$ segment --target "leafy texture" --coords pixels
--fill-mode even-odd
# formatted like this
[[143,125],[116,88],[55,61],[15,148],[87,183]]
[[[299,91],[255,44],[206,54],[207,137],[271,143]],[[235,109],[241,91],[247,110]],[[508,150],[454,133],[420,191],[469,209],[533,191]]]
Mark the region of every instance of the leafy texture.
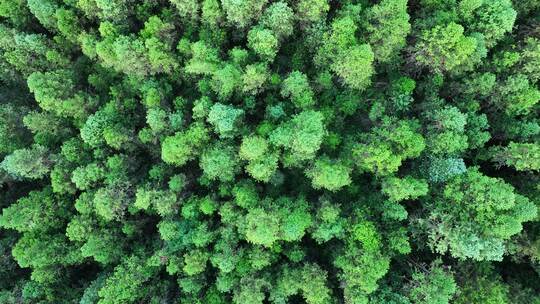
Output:
[[540,1],[536,0],[271,0],[0,0],[0,304],[287,304],[540,304],[540,145]]

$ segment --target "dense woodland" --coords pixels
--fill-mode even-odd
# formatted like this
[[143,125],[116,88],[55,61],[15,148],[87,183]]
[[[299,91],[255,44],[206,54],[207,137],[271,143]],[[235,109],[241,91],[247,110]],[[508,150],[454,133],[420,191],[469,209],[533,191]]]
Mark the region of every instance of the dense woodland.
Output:
[[540,0],[115,0],[0,0],[0,299],[0,303],[161,304],[294,304],[540,304],[540,119]]

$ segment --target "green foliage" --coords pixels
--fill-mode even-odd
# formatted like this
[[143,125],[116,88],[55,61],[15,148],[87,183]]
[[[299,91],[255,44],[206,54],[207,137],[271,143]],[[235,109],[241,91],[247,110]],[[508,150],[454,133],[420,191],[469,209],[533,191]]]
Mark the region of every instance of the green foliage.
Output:
[[143,188],[139,188],[136,194],[136,198],[133,206],[138,209],[146,210],[151,207],[161,216],[165,216],[174,214],[178,208],[178,204],[177,197],[174,193],[166,191],[158,190],[148,190]]
[[22,0],[5,0],[0,3],[0,16],[5,17],[3,18],[9,19],[9,22],[18,27],[24,25],[29,21],[30,15],[27,5],[26,1]]
[[351,88],[360,90],[366,88],[371,82],[371,77],[373,73],[373,69],[372,64],[374,60],[374,55],[369,44],[363,44],[358,46],[352,47],[346,51],[331,65],[331,69],[340,77],[343,79],[344,83],[351,87]]
[[83,93],[75,90],[75,85],[73,79],[74,75],[72,71],[64,70],[57,70],[44,73],[38,72],[32,73],[27,80],[29,89],[34,95],[36,100],[41,108],[46,111],[50,111],[62,117],[72,117],[76,119],[81,119],[86,116],[86,109],[92,106],[92,100],[87,98]]
[[314,94],[309,84],[307,76],[298,71],[293,71],[282,83],[281,95],[284,97],[289,97],[294,105],[300,108],[307,108],[311,106],[315,103]]
[[521,73],[517,75],[512,75],[505,81],[503,85],[498,88],[495,98],[496,106],[505,110],[510,115],[521,115],[528,114],[533,107],[537,104],[540,99],[540,92],[536,87],[531,85],[527,77]]
[[152,268],[144,264],[144,260],[135,256],[126,258],[126,259],[123,263],[114,268],[114,272],[108,276],[103,286],[98,292],[100,299],[97,303],[129,303],[145,295],[148,289],[143,287],[143,284],[151,277],[154,272]]
[[397,57],[398,53],[405,45],[405,39],[411,30],[411,26],[409,22],[410,17],[407,12],[407,0],[401,0],[395,1],[389,0],[385,0],[370,8],[366,15],[366,30],[368,33],[368,43],[372,46],[374,55],[377,61],[382,62],[386,62]]
[[276,289],[272,291],[271,297],[274,302],[283,302],[290,296],[297,294],[301,294],[306,303],[311,304],[329,303],[331,294],[326,285],[326,281],[327,273],[316,264],[307,264],[299,268],[292,268],[294,269],[285,268],[277,283]]
[[415,199],[428,193],[428,187],[427,183],[423,180],[419,180],[409,176],[404,177],[406,178],[401,179],[396,177],[392,177],[388,178],[383,181],[382,186],[381,192],[388,196],[390,200],[397,202],[410,199]]
[[481,264],[476,267],[465,264],[461,266],[460,271],[469,273],[469,276],[464,284],[460,286],[460,291],[455,299],[455,303],[463,304],[464,303],[483,303],[487,304],[492,303],[511,303],[508,286],[504,284],[500,278],[493,272],[492,268],[485,264]]
[[35,145],[30,148],[15,150],[11,154],[6,156],[0,164],[0,168],[16,178],[38,179],[44,177],[49,172],[52,161],[50,153],[46,147],[39,145]]
[[264,86],[267,81],[269,77],[268,73],[268,69],[266,65],[259,63],[260,64],[249,65],[246,67],[244,75],[242,77],[243,86],[242,87],[242,91],[255,95],[264,89]]
[[206,128],[199,124],[195,124],[185,131],[176,133],[175,135],[165,138],[162,144],[161,151],[162,158],[165,162],[179,166],[183,165],[188,161],[193,159],[197,154],[197,149],[199,149],[205,144],[208,139],[208,132]]
[[258,208],[250,211],[247,215],[245,219],[247,232],[246,233],[246,239],[252,243],[261,245],[269,247],[276,241],[278,240],[279,226],[280,223],[278,218],[262,209]]
[[454,279],[451,273],[440,265],[442,261],[436,260],[427,270],[416,271],[412,274],[412,278],[410,290],[410,298],[413,303],[448,304],[453,297],[457,290],[457,287]]
[[240,72],[237,68],[232,65],[228,64],[214,73],[211,84],[211,88],[217,93],[220,100],[228,100],[232,96],[235,91],[240,85],[241,80],[241,76]]
[[203,152],[200,159],[200,166],[203,171],[205,176],[212,180],[217,179],[221,181],[233,181],[235,175],[238,171],[238,160],[236,152],[233,147],[224,145],[217,145]]
[[386,120],[381,126],[374,129],[370,133],[362,135],[362,142],[356,145],[352,152],[357,165],[360,169],[380,175],[388,175],[397,171],[400,166],[405,159],[410,158],[418,157],[425,147],[424,139],[421,134],[417,133],[418,127],[415,121],[408,121],[404,120],[392,125],[390,121]]
[[378,280],[383,277],[388,270],[389,266],[389,258],[385,256],[379,251],[378,244],[377,235],[372,226],[368,224],[356,227],[357,232],[363,241],[370,241],[370,246],[365,249],[359,244],[355,242],[350,242],[347,246],[344,253],[337,257],[334,263],[337,268],[340,269],[340,276],[347,284],[344,290],[344,296],[346,301],[354,303],[356,302],[363,303],[367,300],[367,295],[378,289]]
[[493,159],[498,163],[502,165],[511,166],[519,171],[540,170],[540,147],[535,143],[519,143],[511,142],[508,146],[501,149],[496,149],[500,151],[494,152]]
[[256,27],[249,31],[248,36],[248,46],[263,60],[272,61],[276,55],[278,47],[278,41],[271,30]]
[[300,20],[304,22],[315,22],[319,21],[324,18],[326,14],[330,8],[329,4],[327,0],[301,0],[297,2],[296,11]]
[[236,25],[241,28],[244,28],[250,24],[253,20],[258,18],[263,8],[267,2],[266,0],[261,1],[253,0],[221,0],[221,4],[224,11],[226,15],[228,21]]
[[265,27],[271,30],[280,40],[285,38],[289,36],[293,33],[294,27],[294,11],[290,8],[286,2],[280,2],[282,1],[273,3],[266,8],[262,16],[261,20],[261,24]]
[[451,255],[457,258],[471,258],[477,260],[501,260],[505,249],[503,241],[522,230],[522,223],[535,219],[537,212],[536,206],[525,197],[514,192],[514,188],[500,179],[488,177],[479,172],[477,168],[470,168],[466,173],[451,180],[445,187],[441,195],[437,197],[431,206],[430,214],[425,224],[429,225],[435,224],[442,228],[429,231],[430,245],[438,252],[444,252],[449,251]]
[[415,51],[414,56],[419,65],[428,67],[436,72],[447,71],[453,70],[460,65],[465,64],[470,59],[478,44],[476,38],[464,36],[464,28],[460,25],[455,23],[451,23],[446,26],[437,26],[427,31],[423,31],[415,47]]
[[470,18],[470,30],[473,32],[479,32],[485,37],[487,46],[492,46],[503,37],[505,33],[512,30],[517,14],[513,8],[510,0],[499,0],[497,1],[480,1],[482,4],[474,10]]
[[65,210],[66,205],[66,201],[54,196],[50,188],[47,188],[40,192],[34,191],[30,192],[29,195],[20,199],[9,207],[4,209],[1,217],[0,215],[0,225],[5,228],[14,229],[20,232],[37,231],[45,231],[59,227],[60,228],[68,215]]
[[243,139],[240,148],[239,154],[241,158],[250,161],[255,160],[262,159],[268,149],[268,144],[267,140],[261,137],[257,136],[251,136]]
[[233,137],[235,133],[237,133],[237,129],[241,122],[241,119],[244,112],[243,110],[234,108],[234,107],[228,105],[224,105],[220,103],[215,103],[210,109],[207,120],[214,128],[217,134],[222,138]]
[[455,176],[466,172],[466,166],[463,159],[457,158],[433,158],[435,157],[429,159],[429,163],[426,171],[429,181],[437,183],[438,182],[443,182],[448,180]]
[[335,237],[341,237],[344,232],[345,221],[340,215],[341,210],[339,205],[332,204],[325,200],[318,209],[316,214],[315,221],[313,230],[311,234],[318,243],[322,243],[326,242]]
[[540,44],[538,39],[529,37],[525,42],[525,46],[522,52],[520,59],[522,63],[522,72],[526,74],[529,79],[534,82],[540,80],[540,71],[538,67],[538,64],[540,60]]
[[320,65],[326,65],[330,62],[329,67],[345,84],[354,89],[363,90],[371,83],[371,77],[373,73],[373,68],[374,54],[369,44],[360,44],[355,36],[357,26],[352,18],[347,17],[334,20],[331,26],[331,30],[323,35],[323,43],[319,49],[316,59],[316,63]]
[[57,4],[53,1],[45,0],[46,1],[27,0],[27,4],[30,11],[39,21],[44,27],[51,29],[55,29],[56,25],[55,12],[57,8]]
[[121,220],[125,214],[126,209],[130,199],[124,185],[116,185],[112,186],[100,188],[96,192],[93,199],[93,204],[95,209],[95,213],[101,218],[106,221]]
[[539,147],[540,5],[535,0],[380,0],[376,1],[280,0],[0,0],[0,304],[133,304],[137,303],[250,304],[345,304],[540,303]]
[[305,200],[301,198],[295,200],[283,197],[274,202],[266,202],[271,204],[266,209],[260,208],[250,209],[242,223],[245,233],[246,238],[249,242],[267,247],[271,247],[279,240],[283,240],[291,242],[300,240],[304,235],[312,223],[312,220]]
[[0,153],[10,153],[17,149],[21,149],[27,141],[27,135],[22,123],[24,109],[14,107],[10,104],[5,104],[0,110]]
[[331,191],[335,191],[340,189],[345,186],[349,185],[352,181],[349,175],[353,169],[337,162],[322,158],[315,161],[313,168],[309,169],[306,173],[308,177],[312,178],[312,184],[313,188],[318,189],[323,188]]
[[210,74],[215,71],[220,60],[218,54],[218,50],[208,45],[202,41],[198,41],[190,45],[191,46],[190,52],[192,56],[187,63],[185,69],[188,73],[197,75],[202,74]]
[[294,164],[300,161],[312,159],[315,157],[315,153],[319,150],[325,131],[323,120],[323,115],[319,112],[308,110],[296,115],[289,121],[283,123],[271,132],[269,140],[272,144],[280,147],[284,147],[288,154],[288,160],[285,160],[285,164]]

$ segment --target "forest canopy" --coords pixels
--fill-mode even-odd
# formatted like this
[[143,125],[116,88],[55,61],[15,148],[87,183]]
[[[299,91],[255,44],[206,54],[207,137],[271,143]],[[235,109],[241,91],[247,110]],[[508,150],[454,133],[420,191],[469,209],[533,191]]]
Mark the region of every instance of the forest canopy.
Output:
[[540,304],[540,0],[0,0],[0,304],[227,304]]

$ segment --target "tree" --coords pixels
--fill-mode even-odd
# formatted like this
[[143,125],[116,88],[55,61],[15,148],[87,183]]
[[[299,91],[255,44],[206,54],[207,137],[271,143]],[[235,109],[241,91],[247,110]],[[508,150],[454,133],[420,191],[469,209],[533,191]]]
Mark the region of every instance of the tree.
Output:
[[311,235],[318,243],[323,243],[328,241],[335,237],[342,238],[342,236],[345,231],[345,227],[346,223],[344,218],[340,216],[341,210],[340,206],[336,204],[332,204],[325,200],[318,209],[316,215],[312,228]]
[[516,12],[512,6],[512,2],[508,0],[501,0],[497,1],[481,1],[482,5],[475,9],[468,20],[470,23],[470,30],[473,32],[479,32],[485,37],[487,46],[490,47],[494,46],[496,42],[502,38],[506,32],[511,31],[517,16]]
[[382,184],[382,188],[381,192],[387,195],[390,200],[397,202],[404,200],[412,199],[416,199],[421,196],[425,196],[428,192],[428,187],[427,183],[423,180],[419,180],[414,178],[410,176],[406,176],[406,177],[402,179],[395,177],[391,177],[384,180]]
[[263,158],[249,162],[245,169],[255,180],[265,182],[270,182],[271,178],[275,176],[276,170],[278,169],[278,165],[279,155],[276,153],[272,153],[267,155]]
[[55,12],[55,16],[56,18],[58,31],[62,33],[69,41],[73,43],[77,43],[77,40],[79,36],[83,31],[81,27],[79,18],[74,10],[58,8]]
[[413,121],[400,121],[397,125],[390,126],[390,120],[385,120],[382,126],[376,128],[370,133],[365,135],[361,143],[357,144],[353,149],[353,157],[357,162],[357,166],[363,170],[371,172],[384,176],[397,171],[403,160],[418,157],[425,147],[425,142],[421,134],[417,133],[418,125]]
[[415,271],[412,275],[412,279],[409,296],[413,303],[423,303],[446,304],[450,302],[457,290],[457,286],[451,273],[442,266],[440,260],[436,260],[428,269]]
[[[331,70],[342,79],[345,84],[354,89],[361,90],[365,89],[371,82],[371,76],[373,73],[373,68],[374,54],[369,44],[361,44],[357,41],[356,34],[357,26],[351,17],[347,16],[334,20],[330,31],[324,34],[322,44],[315,59],[315,63],[322,66],[328,64]],[[329,54],[336,54],[334,57]]]
[[537,144],[533,143],[518,143],[512,142],[507,146],[500,149],[496,149],[493,154],[493,160],[499,164],[513,167],[519,171],[526,171],[533,170],[535,171],[540,169],[540,148]]
[[27,4],[30,11],[39,21],[43,26],[49,29],[54,30],[56,29],[56,22],[55,13],[58,6],[55,1],[45,0],[46,1],[27,0]]
[[290,163],[291,165],[300,161],[312,159],[315,157],[315,153],[319,150],[325,131],[322,113],[311,110],[308,110],[294,116],[290,121],[283,123],[271,133],[269,139],[272,144],[280,147],[284,147],[289,153]]
[[242,287],[234,293],[233,300],[234,304],[247,303],[262,303],[265,297],[263,290],[269,287],[269,283],[263,279],[250,277],[242,278],[240,286]]
[[94,195],[93,202],[95,213],[105,221],[121,220],[125,215],[130,199],[127,185],[118,184],[116,185],[99,188]]
[[529,113],[533,107],[537,104],[540,99],[540,92],[536,87],[532,86],[526,76],[522,74],[512,75],[506,79],[506,80],[502,85],[498,87],[497,92],[494,97],[495,105],[497,108],[504,109],[506,113],[513,116],[516,115],[525,115]]
[[40,191],[32,191],[25,197],[23,197],[7,208],[3,209],[3,213],[0,217],[0,225],[5,228],[14,229],[20,232],[25,232],[36,231],[44,233],[48,230],[62,227],[66,219],[70,215],[66,211],[67,201],[58,197],[53,195],[50,186]]
[[334,261],[334,265],[339,269],[339,275],[342,281],[346,283],[343,290],[345,300],[353,303],[357,301],[361,303],[367,301],[367,295],[375,291],[378,286],[378,280],[384,276],[388,270],[389,266],[389,258],[380,252],[380,236],[372,222],[363,220],[356,224],[350,226],[347,241],[343,249]]
[[86,190],[93,186],[95,186],[98,181],[102,180],[105,176],[105,169],[97,163],[91,163],[85,166],[78,167],[73,171],[71,180],[75,184],[77,188],[82,190]]
[[258,64],[254,64],[246,66],[245,72],[242,76],[242,83],[243,81],[242,91],[250,94],[255,95],[264,90],[265,83],[266,83],[269,77],[269,73],[268,68],[264,63],[260,63]]
[[253,20],[258,18],[261,13],[263,8],[268,1],[246,0],[221,0],[222,7],[227,16],[228,21],[241,28],[247,27]]
[[218,54],[218,50],[208,45],[202,41],[198,41],[191,44],[190,50],[192,57],[187,63],[185,68],[187,72],[191,74],[202,75],[210,75],[217,70],[220,59]]
[[249,162],[245,170],[254,178],[259,181],[268,182],[276,170],[277,166],[278,158],[276,154],[269,151],[269,145],[267,140],[258,136],[251,136],[243,138],[240,148],[239,157]]
[[42,145],[49,146],[54,145],[57,141],[68,138],[71,130],[66,126],[64,121],[61,120],[56,116],[50,113],[42,112],[31,112],[23,117],[23,124],[33,133],[35,142]]
[[34,72],[43,72],[50,67],[58,67],[58,62],[54,62],[48,55],[55,51],[52,47],[52,42],[43,34],[28,33],[20,32],[16,30],[2,26],[0,29],[0,35],[3,42],[0,48],[4,51],[3,60],[14,69],[26,77]]
[[196,1],[190,0],[189,1],[171,0],[171,2],[175,5],[180,16],[185,18],[188,19],[198,19],[199,17],[200,4]]
[[[101,41],[96,43],[96,54],[102,61],[104,66],[114,69],[119,72],[123,72],[127,74],[134,74],[143,77],[152,73],[149,60],[146,56],[146,52],[144,42],[133,37],[125,36],[111,36]],[[106,24],[101,26],[104,27],[109,24]]]
[[286,2],[279,2],[275,2],[269,5],[264,11],[261,19],[261,23],[264,27],[269,29],[277,36],[278,40],[282,40],[288,37],[293,33],[294,27],[294,11],[290,8]]
[[540,43],[538,39],[528,37],[530,38],[526,39],[524,47],[521,55],[520,60],[522,64],[522,72],[527,75],[530,80],[534,82],[540,80],[540,70],[538,69],[538,65],[540,58]]
[[28,135],[22,124],[23,115],[26,109],[19,107],[15,107],[11,104],[7,103],[0,108],[0,154],[10,153],[18,149],[22,149],[27,142],[29,136]]
[[106,111],[98,111],[88,117],[80,130],[81,137],[85,143],[91,146],[96,147],[104,144],[105,142],[103,137],[103,133],[107,125],[109,125],[111,120],[105,112]]
[[238,131],[238,127],[241,121],[244,111],[240,109],[237,109],[232,106],[219,103],[215,103],[210,109],[207,120],[214,128],[217,134],[222,138],[229,138],[233,137]]
[[154,210],[161,216],[166,216],[175,214],[178,209],[178,200],[176,194],[172,192],[168,191],[149,189],[142,188],[138,188],[136,194],[136,198],[133,206],[138,209],[145,210],[149,209],[150,207]]
[[218,0],[204,0],[202,3],[201,13],[201,17],[202,21],[208,23],[211,27],[215,27],[222,19],[224,19],[222,10],[219,4]]
[[338,76],[342,78],[345,84],[354,89],[363,90],[371,83],[371,77],[373,73],[373,68],[374,54],[369,44],[363,44],[351,48],[341,54],[333,64],[331,68]]
[[199,250],[195,250],[188,253],[184,254],[184,265],[183,270],[187,275],[192,276],[202,272],[205,270],[208,259],[208,254],[205,252]]
[[166,137],[162,143],[161,150],[162,159],[167,163],[173,164],[177,166],[182,166],[188,161],[193,159],[198,155],[197,150],[201,148],[209,139],[207,130],[202,124],[194,124],[187,130],[182,132],[178,132],[173,136]]
[[328,1],[324,0],[300,0],[297,4],[296,8],[296,12],[302,22],[316,22],[323,19],[330,8]]
[[49,173],[53,160],[50,153],[46,147],[38,145],[35,145],[30,148],[20,149],[13,151],[10,155],[6,156],[0,164],[0,168],[4,170],[11,175],[16,178],[40,179]]
[[30,17],[30,13],[27,6],[27,2],[20,0],[13,0],[9,1],[5,1],[0,4],[0,16],[5,18],[10,20],[8,21],[16,27],[24,26],[25,24],[29,22]]
[[280,222],[278,218],[267,212],[264,209],[258,208],[250,211],[246,216],[246,239],[252,243],[261,245],[269,247],[275,242],[279,239],[279,229]]
[[233,147],[219,144],[205,151],[201,156],[199,164],[204,173],[209,179],[213,180],[217,179],[224,182],[229,181],[233,181],[235,175],[238,171],[238,159],[235,151]]
[[46,111],[50,111],[62,117],[72,117],[76,119],[81,120],[87,116],[87,110],[93,106],[93,100],[82,93],[75,90],[74,75],[72,71],[66,70],[58,70],[44,73],[38,72],[33,73],[29,76],[27,81],[30,92],[34,93],[35,98],[41,108]]
[[414,48],[413,56],[419,65],[427,67],[436,72],[450,71],[461,65],[466,63],[470,59],[476,48],[478,43],[474,37],[468,37],[464,36],[464,28],[460,25],[455,23],[451,23],[444,27],[439,25],[431,29],[423,32]]
[[306,172],[306,175],[312,179],[312,186],[316,189],[324,188],[331,191],[335,191],[339,190],[343,187],[348,185],[352,182],[350,175],[352,169],[338,162],[333,161],[328,159],[323,158],[315,161],[313,167]]
[[327,273],[316,264],[306,264],[300,268],[284,269],[278,280],[276,288],[272,292],[271,296],[274,300],[274,302],[285,301],[290,296],[296,294],[301,293],[307,304],[329,303],[331,296],[330,291],[326,285],[326,281]]
[[540,9],[539,0],[380,0],[376,1],[280,0],[0,0],[0,303],[117,304],[148,303],[238,304],[289,303],[330,304],[496,303],[539,304],[540,229],[537,203],[540,197],[539,152]]
[[241,73],[234,65],[227,64],[222,68],[217,70],[214,74],[212,78],[211,86],[212,88],[218,96],[220,100],[228,100],[233,94],[241,85]]
[[151,278],[155,271],[155,268],[147,266],[141,258],[136,256],[132,256],[125,259],[122,263],[115,267],[114,271],[108,276],[102,288],[98,292],[100,299],[98,303],[118,303],[134,301],[144,296],[148,289],[143,287],[143,284]]
[[411,26],[409,22],[410,17],[407,12],[407,1],[403,0],[395,1],[386,0],[379,3],[370,8],[366,14],[366,29],[368,33],[368,41],[373,50],[375,60],[379,62],[386,62],[397,57],[399,51],[404,47],[406,43],[405,39],[411,30]]
[[258,27],[254,27],[249,31],[248,36],[248,46],[263,60],[272,62],[278,51],[278,41],[273,32],[267,29]]
[[290,97],[294,105],[300,108],[307,108],[315,104],[314,94],[309,84],[307,77],[302,73],[298,71],[293,71],[282,83],[281,95],[284,97]]
[[522,223],[532,219],[537,215],[536,206],[525,197],[514,192],[514,188],[500,179],[488,177],[479,172],[477,168],[469,168],[465,174],[453,178],[445,187],[441,195],[430,205],[431,211],[427,222],[435,223],[444,229],[437,231],[432,230],[428,232],[431,238],[430,245],[435,252],[448,252],[456,258],[469,258],[480,261],[487,260],[501,260],[505,250],[504,241],[522,230]]
[[312,220],[308,210],[308,206],[306,202],[303,198],[294,199],[286,197],[281,197],[274,201],[266,201],[270,204],[265,208],[261,207],[250,209],[240,223],[239,223],[244,231],[246,240],[254,244],[261,245],[265,247],[272,247],[279,240],[283,240],[289,242],[293,242],[301,239],[312,224]]
[[439,158],[433,157],[429,159],[427,167],[427,175],[430,182],[435,182],[435,183],[447,181],[453,177],[461,174],[466,172],[466,166],[462,158]]
[[264,156],[268,149],[268,142],[264,138],[257,136],[251,136],[243,139],[242,144],[240,147],[240,151],[239,153],[240,157],[246,160],[256,160],[260,159]]

